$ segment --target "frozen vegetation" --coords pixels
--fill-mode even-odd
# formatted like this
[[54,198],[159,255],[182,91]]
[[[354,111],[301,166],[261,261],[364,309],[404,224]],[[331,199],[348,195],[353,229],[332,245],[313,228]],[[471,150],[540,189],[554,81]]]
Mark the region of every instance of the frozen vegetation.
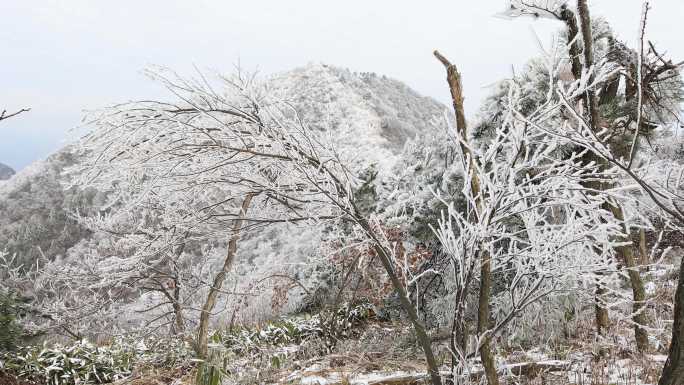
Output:
[[90,132],[79,141],[14,174],[0,167],[0,219],[0,384],[31,383],[59,385],[115,382],[121,384],[417,384],[684,384],[684,285],[680,280],[682,261],[684,141],[679,133],[684,88],[677,65],[647,38],[648,2],[639,25],[644,33],[638,47],[623,43],[602,18],[590,17],[585,1],[511,1],[504,17],[544,17],[558,21],[559,31],[522,70],[496,84],[476,116],[465,117],[459,65],[436,52],[435,71],[444,71],[454,105],[446,106],[420,95],[393,78],[316,64],[261,78],[245,72],[185,77],[165,68],[148,68],[147,75],[169,92],[166,99],[122,103],[91,112],[86,118]]

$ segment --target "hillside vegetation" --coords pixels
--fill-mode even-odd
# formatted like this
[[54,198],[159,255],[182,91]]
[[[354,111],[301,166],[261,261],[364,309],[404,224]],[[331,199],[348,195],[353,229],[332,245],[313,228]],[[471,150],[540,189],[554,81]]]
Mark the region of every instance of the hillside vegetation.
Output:
[[457,64],[435,50],[435,71],[444,71],[453,104],[447,107],[386,76],[315,64],[262,78],[245,72],[188,78],[165,68],[150,68],[146,74],[169,93],[166,99],[125,102],[91,112],[86,118],[90,132],[73,144],[0,182],[0,384],[311,384],[639,384],[684,385],[684,191],[684,141],[680,134],[684,87],[677,64],[646,37],[649,3],[644,6],[639,47],[623,44],[604,19],[591,17],[585,0],[575,3],[511,1],[504,16],[546,18],[558,21],[559,31],[524,68],[495,84],[476,116],[465,116],[462,75]]

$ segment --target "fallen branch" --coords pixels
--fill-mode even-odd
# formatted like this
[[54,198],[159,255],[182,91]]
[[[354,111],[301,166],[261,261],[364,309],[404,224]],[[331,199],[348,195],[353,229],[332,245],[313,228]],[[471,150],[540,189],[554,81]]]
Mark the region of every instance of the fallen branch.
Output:
[[[356,371],[348,371],[337,369],[325,369],[315,366],[308,370],[304,369],[287,377],[287,381],[300,380],[304,383],[324,383],[330,385],[357,384],[378,385],[415,385],[428,383],[429,378],[426,372],[388,372],[384,373],[374,372],[361,374]],[[570,365],[570,361],[564,361],[548,360],[550,361],[530,362],[502,365],[498,370],[498,374],[505,376],[524,376],[530,378],[534,378],[543,373],[566,371]],[[485,371],[481,367],[470,371],[469,376],[471,381],[479,381]],[[448,371],[441,371],[440,375],[444,378],[448,378],[450,374]]]

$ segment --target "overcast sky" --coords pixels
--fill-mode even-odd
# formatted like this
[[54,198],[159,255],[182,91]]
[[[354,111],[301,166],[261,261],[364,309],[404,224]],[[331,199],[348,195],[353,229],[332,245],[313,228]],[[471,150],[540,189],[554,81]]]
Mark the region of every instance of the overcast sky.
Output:
[[[163,65],[191,75],[193,65],[212,71],[231,71],[237,61],[248,70],[258,69],[265,74],[283,71],[312,62],[321,62],[360,71],[384,74],[403,81],[419,92],[446,103],[448,98],[443,69],[430,53],[437,47],[458,65],[464,77],[467,109],[471,115],[487,92],[487,86],[511,73],[511,66],[518,68],[539,51],[534,33],[548,43],[551,32],[560,27],[558,23],[525,19],[509,21],[493,16],[505,8],[505,0],[451,1],[357,0],[334,1],[322,0],[129,0],[107,1],[81,0],[0,0],[0,108],[10,111],[31,106],[31,112],[0,123],[0,161],[18,169],[49,154],[64,144],[69,129],[79,125],[84,111],[127,100],[163,96],[163,91],[140,73],[149,64]],[[653,0],[648,35],[676,59],[684,59],[684,29],[679,25],[684,14],[684,0]],[[641,7],[640,0],[589,0],[593,15],[605,15],[623,40],[635,44]]]

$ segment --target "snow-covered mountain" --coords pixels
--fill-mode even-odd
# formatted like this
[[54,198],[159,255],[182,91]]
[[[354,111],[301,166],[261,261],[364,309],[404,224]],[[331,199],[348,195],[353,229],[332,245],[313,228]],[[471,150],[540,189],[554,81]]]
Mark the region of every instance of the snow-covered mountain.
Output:
[[43,255],[50,256],[63,255],[74,245],[90,233],[73,219],[70,214],[78,210],[87,212],[93,205],[92,197],[97,195],[95,191],[84,192],[73,189],[64,189],[62,170],[75,162],[69,148],[64,148],[46,159],[38,161],[20,171],[10,179],[0,183],[0,249],[16,255],[19,261],[29,264]]
[[2,163],[0,163],[0,181],[6,180],[12,177],[15,173],[15,171],[10,167]]
[[386,171],[397,161],[397,157],[407,139],[414,137],[416,133],[425,132],[432,129],[434,120],[442,117],[446,107],[431,98],[420,95],[401,82],[376,73],[353,73],[348,70],[321,64],[313,64],[271,77],[270,81],[273,90],[289,100],[298,110],[304,121],[313,127],[332,127],[336,131],[330,133],[341,151],[353,152],[353,158],[364,164],[375,163],[380,171]]
[[[416,134],[434,129],[431,123],[442,116],[446,107],[430,98],[421,96],[399,81],[371,73],[353,73],[348,70],[320,64],[313,64],[300,68],[271,76],[267,80],[273,92],[289,100],[306,123],[314,127],[333,127],[334,129],[322,133],[331,137],[340,151],[363,165],[376,164],[380,172],[389,170],[398,160],[404,143]],[[87,214],[99,201],[98,192],[91,191],[65,190],[63,170],[78,161],[67,147],[49,157],[22,170],[10,180],[0,184],[0,248],[19,255],[20,260],[28,263],[43,255],[50,257],[67,254],[74,245],[91,237],[91,233],[75,221],[70,213],[77,211]]]
[[[332,141],[345,159],[356,164],[358,171],[373,166],[383,178],[401,161],[405,142],[419,134],[433,132],[438,127],[443,134],[443,119],[441,126],[436,124],[443,117],[446,107],[432,99],[420,95],[399,81],[371,73],[355,73],[328,65],[315,64],[267,77],[267,85],[274,94],[289,101],[305,123],[320,130],[320,134]],[[103,245],[112,245],[108,234],[92,232],[74,218],[76,212],[86,216],[105,212],[106,193],[90,189],[66,188],[69,182],[64,171],[79,162],[73,149],[66,147],[44,160],[34,163],[0,185],[0,249],[16,255],[26,267],[43,257],[59,259],[60,263],[70,263],[75,261],[117,259],[116,251]],[[238,292],[252,290],[251,281],[286,274],[315,287],[327,280],[330,263],[320,263],[325,256],[318,250],[324,230],[284,223],[265,228],[242,239],[238,259],[232,275],[226,284]],[[278,289],[279,281],[264,281],[265,288],[246,305],[232,297],[220,306],[225,309],[240,308],[240,317],[253,320],[267,318],[275,314],[297,310],[307,301],[302,293],[295,293],[274,311],[272,298]],[[119,310],[131,315],[123,321],[130,326],[145,320],[149,315],[138,312],[156,299],[143,295]],[[214,253],[205,258],[219,270],[224,253],[220,244]]]

